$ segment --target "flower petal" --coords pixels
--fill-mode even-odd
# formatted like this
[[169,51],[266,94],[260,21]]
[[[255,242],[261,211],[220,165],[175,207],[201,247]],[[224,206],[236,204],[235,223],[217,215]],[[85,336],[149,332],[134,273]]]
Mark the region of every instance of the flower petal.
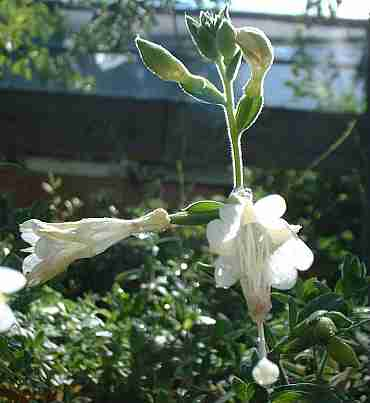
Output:
[[278,254],[274,254],[270,259],[270,263],[271,277],[272,287],[282,290],[287,290],[293,288],[296,283],[298,275],[297,270],[291,266],[289,261],[285,263],[284,257]]
[[314,258],[313,252],[311,250],[298,236],[294,236],[287,241],[281,246],[288,250],[292,260],[297,270],[304,271],[308,270],[311,266],[313,262]]
[[253,369],[252,374],[254,379],[259,385],[266,386],[270,385],[274,383],[278,380],[279,376],[279,369],[277,365],[271,361],[267,357],[263,357],[257,364]]
[[313,253],[305,244],[305,243],[296,236],[293,236],[276,250],[270,258],[269,263],[271,271],[272,280],[272,286],[279,289],[283,289],[283,290],[292,288],[295,284],[297,279],[297,270],[307,270],[312,265],[313,259]]
[[254,209],[255,213],[258,218],[267,219],[274,219],[282,217],[286,210],[286,203],[283,197],[279,195],[275,194],[274,195],[270,195],[263,198],[257,201],[254,205]]
[[240,278],[240,274],[236,266],[232,264],[232,259],[222,256],[215,260],[215,274],[214,272],[215,277],[216,287],[228,288],[235,284]]
[[5,267],[0,266],[0,292],[6,294],[10,294],[18,291],[24,287],[26,283],[26,279],[23,274],[18,271]]
[[0,333],[8,331],[16,322],[16,319],[11,309],[6,303],[2,302],[1,304],[0,302]]
[[213,253],[217,253],[223,255],[229,255],[232,251],[232,244],[235,237],[237,235],[238,229],[236,225],[230,225],[226,223],[219,219],[208,222],[206,234],[210,245],[210,249]]

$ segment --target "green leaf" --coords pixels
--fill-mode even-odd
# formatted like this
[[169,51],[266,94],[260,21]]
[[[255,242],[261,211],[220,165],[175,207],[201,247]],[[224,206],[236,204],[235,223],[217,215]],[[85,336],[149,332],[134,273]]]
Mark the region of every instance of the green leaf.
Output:
[[297,306],[294,299],[291,297],[290,296],[288,304],[289,308],[289,326],[291,331],[293,330],[297,323],[298,315]]
[[344,259],[343,263],[339,266],[341,273],[341,282],[343,294],[346,298],[349,298],[356,294],[364,288],[367,288],[368,286],[364,280],[366,276],[366,268],[364,264],[362,264],[357,256],[347,255]]
[[341,328],[344,327],[348,327],[352,325],[353,323],[351,320],[342,313],[337,311],[329,311],[326,316],[333,320],[333,321],[337,327]]
[[203,201],[198,201],[191,204],[184,208],[183,211],[187,211],[189,213],[200,213],[209,212],[217,210],[221,207],[224,206],[224,203],[212,200],[201,200]]
[[303,310],[300,311],[298,317],[298,322],[300,322],[316,311],[321,310],[328,310],[346,311],[347,307],[345,302],[343,298],[339,295],[335,293],[326,293],[328,294],[321,295],[315,298],[308,303]]
[[[293,402],[300,403],[341,403],[341,399],[336,396],[336,392],[328,387],[311,383],[300,383],[296,384],[285,385],[275,388],[271,395],[271,399],[273,403],[289,403]],[[293,395],[297,395],[297,400],[291,400]]]
[[306,302],[320,295],[329,293],[331,292],[330,288],[321,282],[315,277],[314,277],[305,281],[303,285],[303,298]]
[[357,368],[360,366],[357,356],[355,352],[350,345],[349,345],[340,338],[335,336],[329,340],[328,347],[328,352],[331,357],[340,364],[344,366],[349,366]]
[[258,117],[263,107],[263,96],[254,96],[252,97],[247,95],[243,95],[240,99],[237,107],[236,118],[238,133],[240,133],[246,130],[251,127]]
[[231,82],[234,81],[238,73],[241,63],[242,58],[242,54],[240,50],[234,55],[234,56],[230,63],[228,65],[226,71],[226,75],[227,79]]

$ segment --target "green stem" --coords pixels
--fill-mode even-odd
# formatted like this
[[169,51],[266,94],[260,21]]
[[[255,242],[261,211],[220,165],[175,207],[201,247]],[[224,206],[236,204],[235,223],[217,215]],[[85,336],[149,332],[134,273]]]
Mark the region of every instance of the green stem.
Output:
[[225,114],[228,130],[228,134],[232,150],[233,175],[234,189],[241,188],[244,186],[243,175],[243,163],[240,139],[237,127],[234,108],[234,93],[233,84],[227,77],[224,62],[220,61],[217,64],[218,70],[222,83],[226,99],[226,104],[224,107]]
[[325,351],[322,359],[319,366],[317,374],[317,380],[320,380],[322,377],[323,373],[326,363],[328,357],[328,353],[329,352]]

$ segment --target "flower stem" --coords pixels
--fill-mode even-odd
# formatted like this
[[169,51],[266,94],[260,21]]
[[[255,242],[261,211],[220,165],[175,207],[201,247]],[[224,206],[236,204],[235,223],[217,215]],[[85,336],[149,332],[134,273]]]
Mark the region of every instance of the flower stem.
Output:
[[217,64],[218,71],[221,79],[226,99],[226,104],[224,108],[228,131],[228,135],[231,146],[232,152],[233,175],[234,189],[243,188],[244,184],[243,177],[243,163],[241,147],[241,141],[240,143],[241,136],[239,136],[235,114],[234,107],[234,94],[233,83],[227,78],[225,65],[221,60]]
[[260,356],[260,360],[261,359],[267,356],[266,343],[264,331],[264,323],[263,321],[259,321],[257,322],[258,340],[258,348]]

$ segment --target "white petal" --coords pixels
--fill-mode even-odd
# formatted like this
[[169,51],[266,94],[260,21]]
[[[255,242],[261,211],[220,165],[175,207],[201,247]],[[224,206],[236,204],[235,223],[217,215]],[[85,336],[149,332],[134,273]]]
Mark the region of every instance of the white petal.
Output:
[[16,321],[15,317],[11,309],[7,304],[3,302],[4,303],[0,303],[0,333],[8,331],[15,323]]
[[5,267],[0,267],[0,292],[6,294],[10,294],[18,291],[24,287],[26,283],[26,279],[23,274],[15,270]]
[[21,236],[23,240],[31,245],[33,245],[38,241],[40,237],[33,232],[33,231],[28,230],[21,233]]
[[240,278],[240,274],[237,266],[233,265],[231,259],[223,256],[216,259],[214,264],[215,266],[215,274],[214,272],[215,277],[216,287],[228,288],[235,284]]
[[43,263],[43,259],[40,259],[36,254],[32,254],[28,256],[23,260],[23,262],[22,269],[24,274],[26,275],[31,272],[35,270],[36,270],[37,266],[38,266]]
[[283,260],[284,258],[278,255],[274,254],[270,260],[270,264],[272,287],[282,290],[287,290],[293,288],[296,283],[298,274],[296,269],[290,265],[290,262],[287,262],[285,265]]
[[277,249],[270,258],[269,265],[270,265],[272,280],[272,286],[279,289],[290,289],[295,285],[297,278],[297,270],[307,270],[312,265],[313,259],[313,252],[297,237],[295,236],[291,238]]
[[230,224],[234,222],[235,221],[239,221],[240,223],[240,218],[244,208],[244,205],[239,203],[229,203],[231,204],[226,204],[219,209],[219,214],[221,219],[225,222]]
[[232,253],[232,248],[233,240],[237,234],[238,229],[236,225],[229,225],[218,219],[212,221],[207,225],[207,229],[206,234],[210,245],[210,249],[213,253],[217,253],[222,255],[226,255]]
[[274,219],[282,217],[286,210],[286,203],[283,197],[279,195],[275,194],[276,195],[270,195],[263,198],[257,201],[254,205],[254,210],[257,217],[263,219]]
[[296,269],[301,271],[305,271],[309,269],[313,263],[314,257],[313,253],[309,247],[297,236],[294,236],[281,246],[288,251],[286,252],[290,255]]
[[259,385],[266,386],[270,385],[274,383],[278,380],[279,376],[279,369],[277,365],[269,360],[268,358],[264,357],[257,364],[252,371],[252,375],[254,379]]

